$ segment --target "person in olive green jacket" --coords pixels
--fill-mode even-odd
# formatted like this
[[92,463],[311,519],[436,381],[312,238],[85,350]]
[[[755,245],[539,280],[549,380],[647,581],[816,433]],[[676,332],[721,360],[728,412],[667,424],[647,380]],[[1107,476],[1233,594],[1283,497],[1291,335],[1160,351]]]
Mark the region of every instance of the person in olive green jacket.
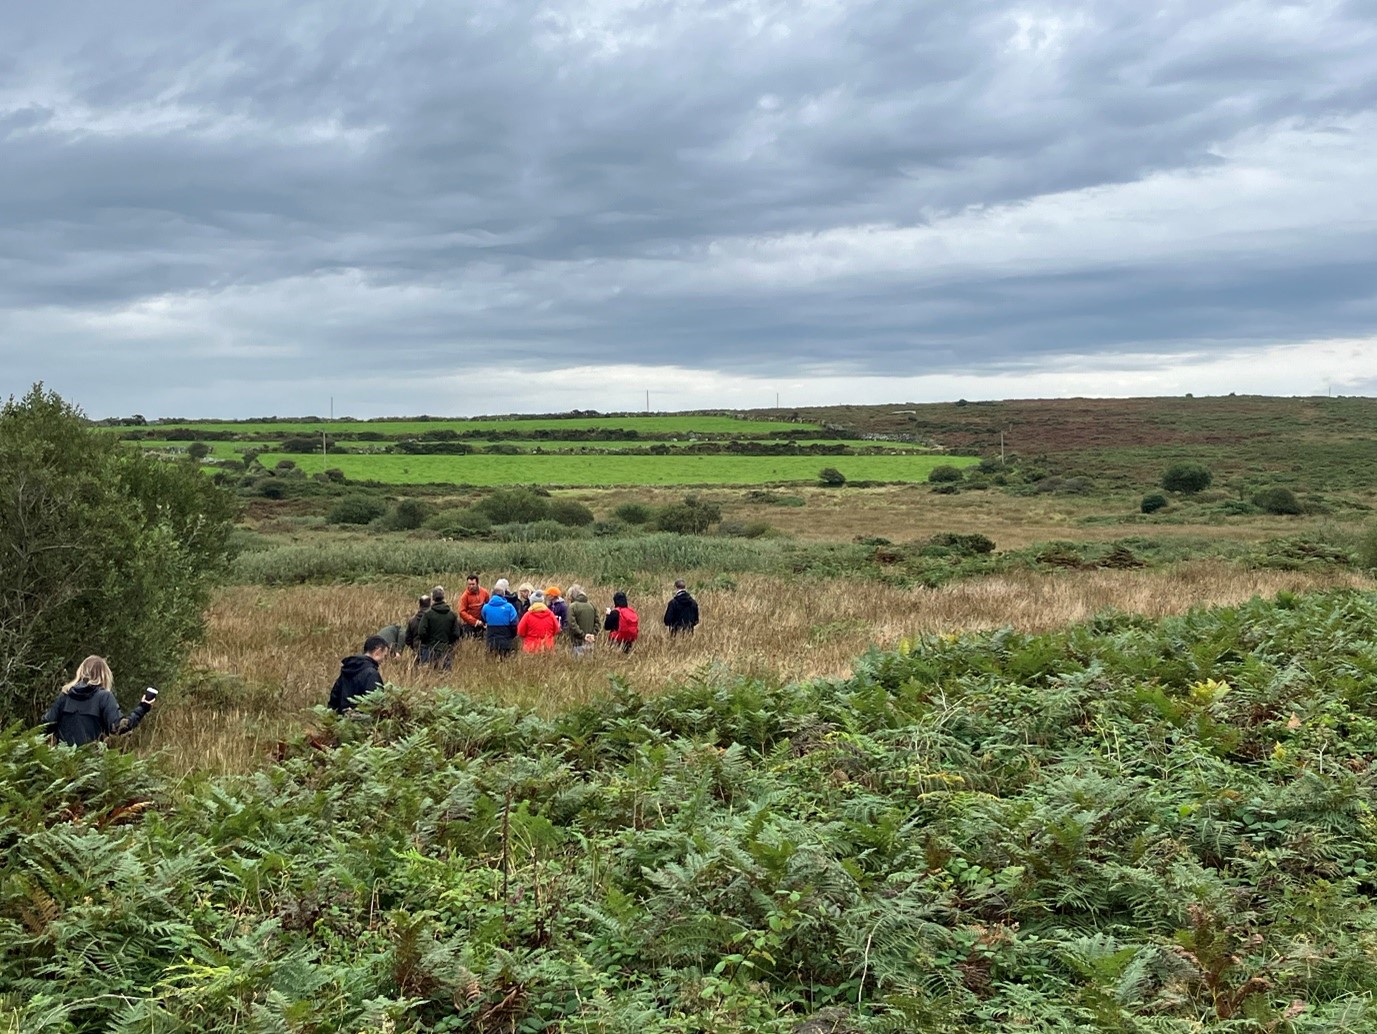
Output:
[[579,656],[594,647],[600,623],[596,609],[589,603],[586,595],[581,586],[575,584],[569,588],[569,603],[565,630],[571,641],[574,655]]

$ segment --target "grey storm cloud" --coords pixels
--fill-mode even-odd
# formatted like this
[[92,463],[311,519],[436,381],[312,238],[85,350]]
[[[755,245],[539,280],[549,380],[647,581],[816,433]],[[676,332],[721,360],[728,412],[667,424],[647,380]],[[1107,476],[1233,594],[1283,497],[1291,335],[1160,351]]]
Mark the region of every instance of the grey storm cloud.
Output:
[[0,349],[12,391],[37,378],[76,392],[124,386],[142,409],[176,405],[195,382],[344,376],[371,356],[433,372],[618,363],[763,373],[785,366],[859,372],[1022,368],[1045,357],[1177,353],[1210,341],[1262,344],[1371,335],[1377,325],[1377,227],[1365,185],[1377,143],[1377,4],[1061,3],[793,0],[236,3],[128,2],[15,6],[0,32]]

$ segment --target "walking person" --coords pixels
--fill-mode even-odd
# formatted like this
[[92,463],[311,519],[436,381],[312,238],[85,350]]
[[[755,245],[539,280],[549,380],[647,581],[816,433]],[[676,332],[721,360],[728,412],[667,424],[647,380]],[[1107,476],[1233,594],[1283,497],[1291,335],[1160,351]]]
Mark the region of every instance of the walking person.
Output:
[[482,609],[481,616],[485,629],[485,641],[488,652],[499,657],[504,657],[515,651],[519,619],[516,609],[506,596],[496,592],[498,586],[505,587],[506,579],[501,579],[495,585],[493,593]]
[[572,584],[569,591],[571,601],[568,605],[568,616],[566,626],[566,631],[571,641],[573,654],[579,656],[594,648],[599,627],[599,621],[595,609],[588,599],[581,586]]
[[637,613],[629,604],[627,594],[620,591],[614,594],[613,606],[605,611],[604,628],[608,633],[609,640],[619,646],[624,653],[630,653],[639,633],[639,621]]
[[331,690],[328,705],[331,709],[341,714],[354,709],[356,700],[382,687],[385,683],[380,671],[380,665],[391,653],[391,646],[386,638],[376,635],[366,638],[360,654],[347,657],[342,660],[340,672]]
[[674,586],[674,592],[667,604],[663,622],[672,638],[682,634],[691,635],[699,622],[699,608],[697,602],[687,590],[685,579],[676,579]]
[[129,715],[123,715],[113,691],[115,677],[106,660],[98,655],[90,655],[79,665],[72,680],[63,687],[41,722],[58,743],[79,746],[107,736],[130,733],[151,710],[158,692],[150,686]]
[[558,620],[542,600],[534,599],[533,593],[533,600],[527,612],[519,621],[517,631],[523,642],[523,651],[527,653],[553,651],[559,631]]
[[445,591],[442,586],[436,586],[431,593],[432,605],[420,621],[417,633],[418,650],[416,664],[428,664],[448,670],[452,667],[453,646],[460,636],[458,619],[446,600]]
[[475,573],[470,573],[466,580],[466,588],[459,601],[459,617],[462,624],[460,630],[462,637],[483,639],[484,635],[484,624],[481,614],[483,606],[490,600],[490,593],[479,585],[479,576]]

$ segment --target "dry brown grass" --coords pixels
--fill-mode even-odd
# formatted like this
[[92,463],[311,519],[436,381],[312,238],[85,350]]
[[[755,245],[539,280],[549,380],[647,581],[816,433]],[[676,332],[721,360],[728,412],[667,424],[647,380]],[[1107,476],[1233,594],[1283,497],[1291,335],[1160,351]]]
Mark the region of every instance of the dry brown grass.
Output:
[[[1157,617],[1199,606],[1235,603],[1257,595],[1368,583],[1352,575],[1240,570],[1218,562],[1196,562],[1158,571],[1076,571],[1011,574],[959,582],[937,589],[901,590],[877,584],[836,581],[807,586],[765,576],[741,576],[735,591],[699,592],[704,624],[695,638],[670,641],[660,623],[665,599],[632,599],[642,616],[642,639],[630,656],[604,648],[577,660],[567,652],[494,661],[475,641],[462,644],[450,673],[413,668],[408,657],[385,664],[384,677],[421,694],[447,684],[475,695],[549,712],[588,701],[606,692],[611,676],[622,675],[638,690],[649,695],[682,682],[707,666],[722,665],[739,675],[785,680],[848,674],[853,659],[872,645],[893,646],[901,637],[1010,626],[1025,631],[1042,631],[1078,622],[1111,608]],[[182,770],[243,771],[261,764],[275,744],[311,722],[306,709],[324,702],[343,655],[357,650],[366,635],[405,616],[413,585],[398,584],[342,587],[236,587],[225,590],[210,611],[208,641],[190,660],[203,674],[182,692],[169,693],[143,742],[166,749],[171,766]],[[611,586],[585,585],[599,609],[610,601]],[[574,580],[568,573],[552,578],[562,585]]]

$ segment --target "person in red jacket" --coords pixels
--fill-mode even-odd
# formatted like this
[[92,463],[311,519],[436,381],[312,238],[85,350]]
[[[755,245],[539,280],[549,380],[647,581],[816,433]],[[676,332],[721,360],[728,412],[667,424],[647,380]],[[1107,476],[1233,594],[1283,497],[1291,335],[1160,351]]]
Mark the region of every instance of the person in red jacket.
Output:
[[490,599],[490,593],[479,585],[479,577],[475,572],[468,575],[466,588],[459,600],[459,611],[461,637],[483,639],[485,627],[481,612],[483,607]]
[[529,609],[519,622],[517,628],[518,635],[523,639],[523,651],[527,653],[550,651],[554,649],[556,638],[560,632],[558,620],[543,601],[532,602]]
[[639,633],[639,621],[637,612],[630,606],[625,592],[615,592],[613,606],[605,612],[604,628],[608,633],[608,639],[625,653],[630,653]]

